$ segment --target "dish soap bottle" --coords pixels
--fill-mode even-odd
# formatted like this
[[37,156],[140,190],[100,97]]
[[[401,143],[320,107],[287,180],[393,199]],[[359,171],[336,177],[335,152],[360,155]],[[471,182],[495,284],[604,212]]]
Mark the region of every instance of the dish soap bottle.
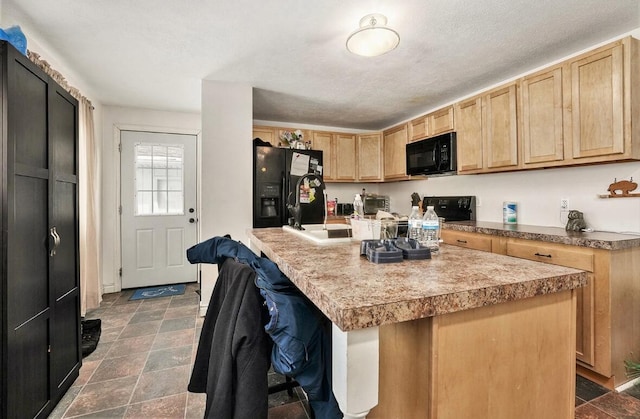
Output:
[[434,206],[428,206],[426,211],[422,220],[422,229],[421,233],[420,244],[428,248],[432,254],[439,252],[439,219],[434,209]]
[[357,219],[364,218],[364,207],[360,194],[356,194],[354,199],[353,208],[354,213],[353,214],[353,218]]
[[413,239],[418,241],[420,240],[420,236],[422,225],[422,219],[420,215],[418,206],[412,206],[412,211],[409,217],[408,222],[408,235],[407,233],[408,238]]

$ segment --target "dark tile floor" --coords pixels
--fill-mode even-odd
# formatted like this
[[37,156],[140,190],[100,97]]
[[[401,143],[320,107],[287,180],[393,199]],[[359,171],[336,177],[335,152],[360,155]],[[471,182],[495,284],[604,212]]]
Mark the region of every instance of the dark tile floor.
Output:
[[[203,417],[205,397],[201,394],[190,393],[186,391],[201,329],[203,318],[199,316],[199,298],[196,284],[189,284],[184,295],[135,301],[128,301],[134,290],[104,295],[100,308],[87,313],[87,318],[100,318],[102,322],[102,335],[96,351],[84,359],[79,377],[49,417],[60,418],[199,418]],[[636,386],[622,393],[611,392],[581,377],[576,377],[576,419],[605,419],[640,418],[640,387]],[[309,419],[308,405],[301,390],[296,388],[292,397],[283,392],[269,396],[269,419]],[[281,375],[269,374],[270,385],[282,381]]]
[[[105,419],[126,418],[203,418],[205,395],[186,392],[202,325],[203,318],[199,316],[199,298],[196,284],[189,284],[184,295],[133,301],[128,301],[134,290],[127,290],[120,293],[105,294],[100,308],[87,313],[86,319],[100,318],[102,322],[102,332],[98,346],[94,352],[84,359],[79,377],[48,418],[101,418]],[[307,402],[301,390],[296,388],[291,397],[284,391],[269,396],[269,419],[309,419]],[[283,377],[276,374],[269,374],[270,385],[281,381]]]
[[584,378],[577,376],[576,381],[576,408],[575,419],[636,419],[640,418],[640,386],[635,386],[620,393],[608,390]]

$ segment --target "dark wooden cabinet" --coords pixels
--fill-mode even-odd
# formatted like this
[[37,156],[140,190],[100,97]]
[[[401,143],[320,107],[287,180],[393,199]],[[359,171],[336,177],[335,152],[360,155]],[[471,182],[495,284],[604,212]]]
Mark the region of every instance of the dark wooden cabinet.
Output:
[[1,42],[0,87],[0,103],[2,151],[1,157],[2,171],[1,219],[0,306],[0,357],[2,364],[2,390],[0,394],[0,416],[14,418],[46,417],[78,376],[82,358],[81,351],[78,226],[78,103],[73,97],[26,58],[5,42]]

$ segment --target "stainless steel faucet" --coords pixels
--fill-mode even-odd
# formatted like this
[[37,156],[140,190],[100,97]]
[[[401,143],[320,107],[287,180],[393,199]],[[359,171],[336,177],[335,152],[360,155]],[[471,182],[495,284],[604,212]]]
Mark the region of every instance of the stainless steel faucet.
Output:
[[324,222],[326,227],[327,210],[326,205],[325,191],[326,187],[320,175],[313,173],[307,173],[299,178],[296,185],[295,196],[295,204],[288,203],[287,207],[290,213],[294,220],[293,228],[303,231],[301,219],[300,192],[300,187],[305,179],[309,179],[314,178],[319,182],[319,186],[322,190],[322,194],[316,195],[319,199],[321,195],[324,202]]

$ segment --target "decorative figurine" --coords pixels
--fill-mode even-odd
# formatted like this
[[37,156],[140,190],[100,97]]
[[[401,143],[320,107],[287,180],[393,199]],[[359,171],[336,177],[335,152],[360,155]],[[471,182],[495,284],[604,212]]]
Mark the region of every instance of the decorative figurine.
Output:
[[565,230],[567,231],[571,231],[580,232],[588,226],[584,220],[582,212],[575,210],[570,210],[568,215],[568,219],[567,224]]
[[[623,195],[624,196],[629,196],[631,191],[633,191],[637,188],[638,184],[634,182],[632,177],[629,181],[625,180],[618,181],[615,178],[613,183],[609,186],[608,190],[611,196]],[[620,194],[619,194],[615,191],[620,191]]]

